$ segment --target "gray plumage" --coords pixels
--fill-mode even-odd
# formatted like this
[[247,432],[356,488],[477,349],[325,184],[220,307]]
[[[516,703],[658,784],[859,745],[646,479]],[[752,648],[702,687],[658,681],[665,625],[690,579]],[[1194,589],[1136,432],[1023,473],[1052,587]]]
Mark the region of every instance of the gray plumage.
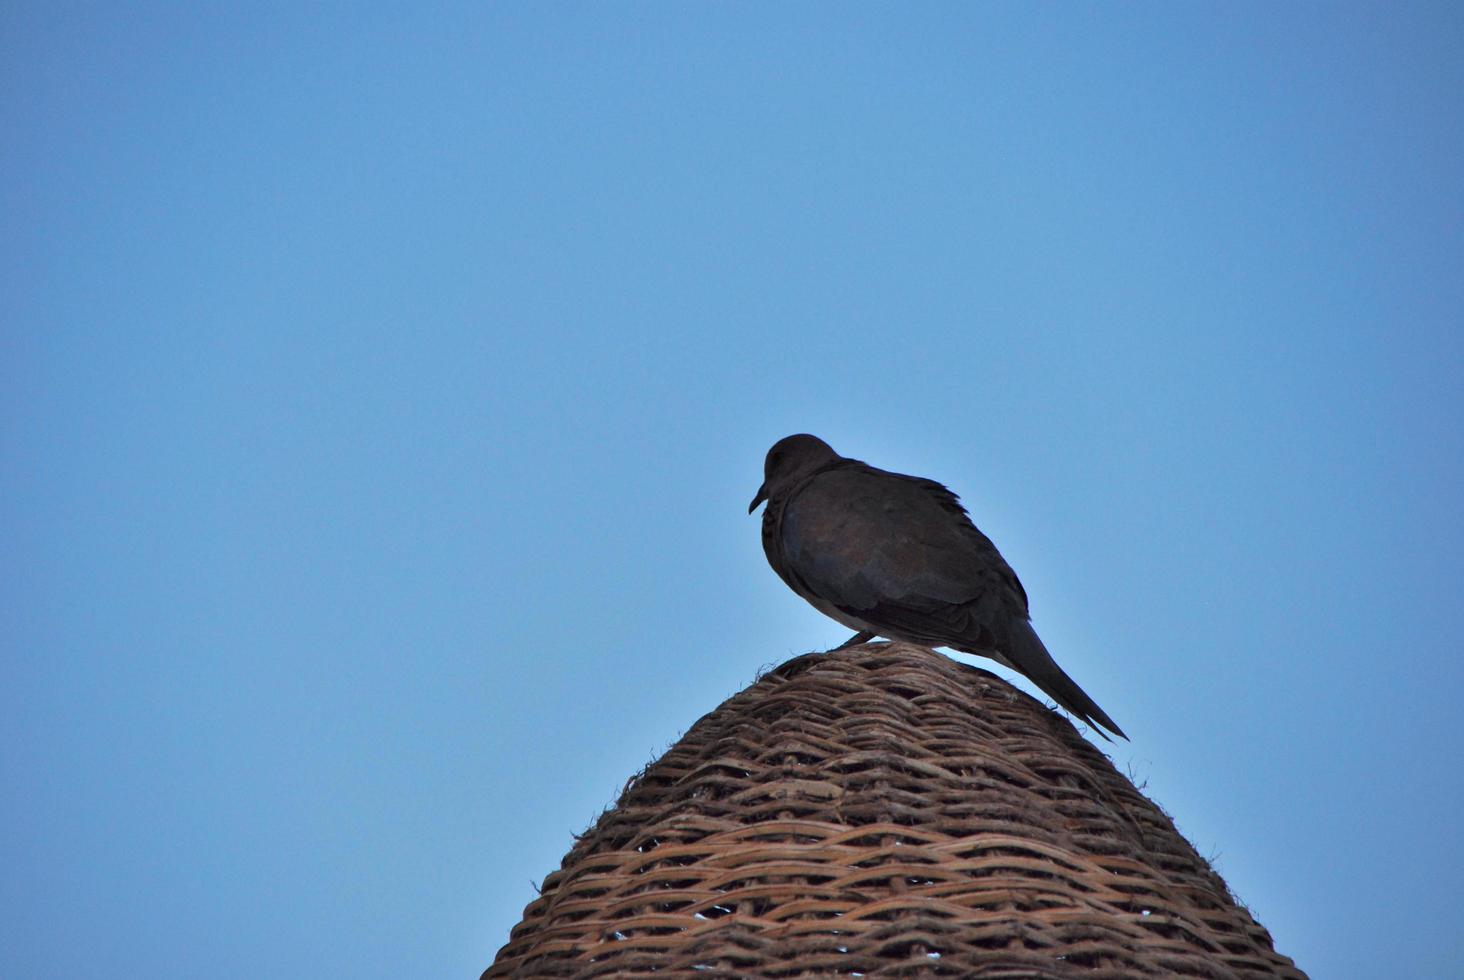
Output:
[[804,433],[781,439],[766,455],[764,480],[748,511],[766,501],[761,537],[769,563],[790,588],[820,611],[857,632],[845,646],[878,636],[985,656],[1020,672],[1076,717],[1126,738],[1120,728],[1053,660],[1031,626],[1025,589],[990,540],[973,525],[956,495],[935,481],[888,472],[841,456],[819,438]]

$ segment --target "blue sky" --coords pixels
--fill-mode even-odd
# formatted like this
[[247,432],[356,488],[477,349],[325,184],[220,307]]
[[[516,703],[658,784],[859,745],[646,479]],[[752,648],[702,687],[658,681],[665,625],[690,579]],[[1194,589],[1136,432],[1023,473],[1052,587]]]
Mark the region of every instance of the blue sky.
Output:
[[1458,904],[1464,546],[1464,104],[1464,14],[1452,4],[1242,5],[6,5],[0,17],[0,722],[0,974],[13,977],[472,977],[487,965],[542,878],[634,772],[766,665],[846,638],[771,574],[747,509],[768,444],[790,432],[814,431],[848,456],[948,482],[1024,579],[1038,629],[1058,660],[1134,739],[1112,749],[1302,967],[1321,977],[1455,977],[1464,971]]

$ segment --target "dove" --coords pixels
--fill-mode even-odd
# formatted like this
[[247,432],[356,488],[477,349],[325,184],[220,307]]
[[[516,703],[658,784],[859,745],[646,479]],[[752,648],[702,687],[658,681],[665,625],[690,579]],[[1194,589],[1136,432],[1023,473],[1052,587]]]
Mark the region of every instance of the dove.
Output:
[[816,435],[796,434],[774,443],[765,458],[764,479],[749,507],[749,515],[763,502],[762,543],[771,567],[793,591],[823,613],[857,633],[839,648],[866,642],[876,636],[987,657],[1025,676],[1059,705],[1107,738],[1103,730],[1128,738],[1111,718],[1056,664],[1030,623],[1028,596],[1018,578],[991,541],[975,526],[955,493],[934,480],[889,472],[840,455]]

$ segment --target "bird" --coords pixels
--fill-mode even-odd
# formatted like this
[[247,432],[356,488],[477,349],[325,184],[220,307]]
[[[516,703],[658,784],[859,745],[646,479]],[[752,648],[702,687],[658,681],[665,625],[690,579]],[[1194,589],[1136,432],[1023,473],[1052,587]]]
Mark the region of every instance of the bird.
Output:
[[1103,729],[1127,740],[1125,733],[1055,662],[1031,625],[1028,597],[1018,577],[989,538],[976,528],[955,492],[933,480],[886,471],[837,453],[824,440],[804,432],[778,440],[765,455],[764,481],[747,509],[750,515],[763,503],[762,544],[771,567],[793,591],[826,615],[857,632],[839,650],[880,637],[987,657],[1023,675],[1062,707],[1108,739]]

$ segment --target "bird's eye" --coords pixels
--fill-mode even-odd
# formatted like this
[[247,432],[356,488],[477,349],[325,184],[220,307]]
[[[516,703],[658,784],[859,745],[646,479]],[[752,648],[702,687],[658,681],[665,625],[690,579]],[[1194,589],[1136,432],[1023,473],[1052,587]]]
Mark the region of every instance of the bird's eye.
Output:
[[775,468],[780,464],[783,458],[783,453],[778,452],[772,454],[769,461],[770,465]]

